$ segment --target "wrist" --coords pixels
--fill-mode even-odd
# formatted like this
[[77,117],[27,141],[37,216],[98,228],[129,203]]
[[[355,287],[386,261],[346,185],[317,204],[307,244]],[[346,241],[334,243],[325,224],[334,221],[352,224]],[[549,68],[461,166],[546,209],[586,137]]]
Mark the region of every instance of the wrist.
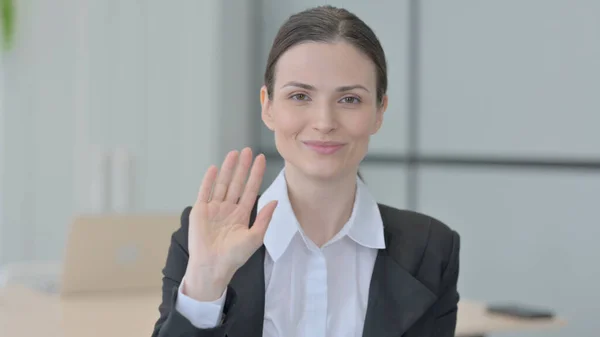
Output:
[[231,279],[230,273],[232,275],[234,273],[222,272],[216,272],[216,270],[211,268],[210,269],[204,268],[199,270],[188,268],[183,278],[182,293],[187,296],[195,300],[203,302],[211,302],[220,298],[226,289]]

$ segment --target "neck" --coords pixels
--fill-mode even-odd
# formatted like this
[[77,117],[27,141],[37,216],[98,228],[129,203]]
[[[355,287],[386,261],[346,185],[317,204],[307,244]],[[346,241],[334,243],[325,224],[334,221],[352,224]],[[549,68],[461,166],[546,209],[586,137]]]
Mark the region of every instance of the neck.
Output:
[[351,216],[356,192],[356,174],[350,174],[334,179],[320,180],[307,177],[297,170],[290,166],[286,166],[286,180],[289,198],[296,217],[305,233],[317,246],[321,247],[338,233]]

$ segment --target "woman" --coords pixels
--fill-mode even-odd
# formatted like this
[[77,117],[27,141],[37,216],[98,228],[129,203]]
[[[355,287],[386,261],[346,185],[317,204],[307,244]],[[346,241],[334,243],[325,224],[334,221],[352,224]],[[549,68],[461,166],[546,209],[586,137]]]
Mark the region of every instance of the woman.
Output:
[[277,149],[285,161],[284,168],[262,196],[258,195],[266,165],[264,155],[257,156],[252,164],[252,150],[233,151],[227,155],[220,169],[213,165],[205,172],[196,203],[183,212],[180,229],[173,235],[163,277],[163,300],[153,336],[218,336],[241,337],[280,336],[453,336],[456,322],[459,235],[432,217],[377,204],[357,175],[359,164],[366,155],[370,137],[379,130],[388,103],[386,64],[384,53],[374,33],[359,18],[345,10],[325,6],[307,10],[290,17],[277,34],[270,53],[260,94],[263,122],[274,133]]

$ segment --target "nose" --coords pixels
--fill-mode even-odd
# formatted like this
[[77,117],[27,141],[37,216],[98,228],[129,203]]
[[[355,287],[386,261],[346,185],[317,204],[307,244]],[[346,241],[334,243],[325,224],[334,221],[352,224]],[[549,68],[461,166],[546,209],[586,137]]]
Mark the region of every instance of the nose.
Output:
[[313,128],[317,131],[324,133],[329,133],[337,128],[337,122],[336,118],[335,111],[331,106],[327,104],[323,104],[316,109],[313,114]]

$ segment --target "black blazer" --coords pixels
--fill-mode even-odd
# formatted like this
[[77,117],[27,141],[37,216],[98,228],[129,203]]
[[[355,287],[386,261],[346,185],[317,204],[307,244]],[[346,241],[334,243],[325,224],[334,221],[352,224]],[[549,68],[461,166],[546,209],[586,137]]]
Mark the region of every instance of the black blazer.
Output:
[[[368,304],[363,333],[363,337],[425,337],[430,336],[449,337],[454,336],[459,296],[456,288],[459,271],[459,234],[434,218],[415,212],[397,209],[379,204],[384,226],[386,248],[379,250],[375,263],[368,298]],[[159,307],[160,316],[154,327],[152,337],[262,337],[265,297],[264,267],[265,247],[260,247],[236,273],[229,285],[224,306],[224,319],[222,324],[210,329],[198,329],[174,309],[179,286],[186,269],[188,258],[188,220],[191,206],[182,212],[181,226],[172,236],[166,264],[163,271],[162,302]],[[249,223],[254,223],[256,204]]]

